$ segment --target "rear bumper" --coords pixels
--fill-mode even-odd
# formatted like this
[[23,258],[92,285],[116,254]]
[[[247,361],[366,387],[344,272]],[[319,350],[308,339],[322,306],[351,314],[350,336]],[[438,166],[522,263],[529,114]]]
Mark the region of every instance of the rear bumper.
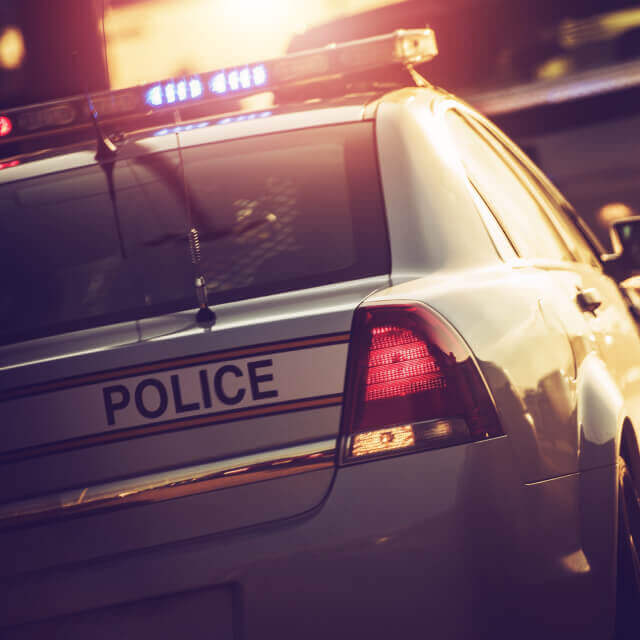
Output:
[[[519,637],[566,636],[566,624],[583,637],[602,637],[610,629],[613,597],[615,514],[599,501],[599,511],[584,510],[589,485],[604,492],[593,500],[608,500],[609,467],[526,486],[521,485],[507,436],[493,440],[339,468],[329,493],[319,507],[299,517],[220,534],[3,578],[0,594],[0,625],[13,626],[155,597],[224,585],[233,585],[236,635],[243,638],[305,638],[346,637],[354,632],[376,638],[403,633],[414,638],[419,631],[433,638],[501,637],[517,623]],[[204,633],[211,630],[215,608],[202,613],[201,628]]]

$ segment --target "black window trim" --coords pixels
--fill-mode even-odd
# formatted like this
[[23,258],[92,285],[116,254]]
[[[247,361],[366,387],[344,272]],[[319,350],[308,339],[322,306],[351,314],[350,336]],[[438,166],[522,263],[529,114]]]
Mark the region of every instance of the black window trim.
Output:
[[[556,217],[563,214],[568,218],[573,230],[583,239],[595,258],[595,262],[585,262],[568,247],[570,253],[576,262],[601,269],[600,257],[604,251],[596,239],[591,237],[591,233],[579,216],[568,202],[553,186],[545,175],[518,148],[515,144],[507,138],[495,127],[478,119],[504,148],[510,160],[515,163],[519,171],[523,173],[526,180],[531,182],[535,188],[532,194],[561,237],[565,235]],[[543,194],[542,198],[534,191],[539,191]]]
[[[454,101],[444,110],[443,115],[451,111],[456,113],[467,125],[474,132],[489,146],[530,196],[537,205],[542,215],[548,219],[549,217],[539,200],[531,192],[530,188],[519,174],[509,163],[504,151],[500,149],[500,140],[498,136],[495,142],[481,130],[481,126],[492,133],[494,128],[483,118],[477,114],[470,108],[463,104]],[[491,198],[479,189],[465,167],[465,175],[472,186],[484,201],[514,250],[518,259],[523,260],[530,260],[522,252],[507,229]],[[572,260],[563,259],[559,262],[571,264],[578,262],[557,228],[555,223],[549,219],[549,224],[561,245]]]
[[[465,178],[473,190],[484,202],[507,241],[514,251],[516,258],[523,259],[521,252],[506,228],[501,217],[497,212],[491,198],[479,188],[475,180],[469,173],[463,162],[461,162],[464,169]],[[457,103],[446,104],[448,105],[442,112],[443,123],[446,128],[445,118],[447,113],[454,112],[462,118],[475,132],[475,128],[464,117],[465,110],[463,106]],[[490,231],[487,228],[487,232],[495,247]],[[448,96],[446,102],[449,102],[450,98]]]
[[[536,187],[540,189],[549,203],[540,203],[546,214],[549,204],[553,208],[560,208],[570,221],[591,250],[596,259],[597,267],[590,263],[591,267],[603,270],[601,257],[606,251],[598,239],[573,207],[551,182],[547,176],[538,168],[516,144],[505,136],[503,132],[492,122],[470,108],[464,111],[476,120],[493,135],[496,139],[502,143],[509,154],[522,167],[526,175],[530,175]],[[552,224],[557,225],[553,213],[546,216],[552,218]],[[575,259],[578,263],[585,264],[583,260]]]
[[[504,238],[513,251],[516,258],[523,259],[518,247],[514,244],[513,240],[505,228],[499,216],[495,212],[487,195],[481,191],[474,178],[465,172],[465,176],[471,187],[477,195],[484,203],[487,208],[489,215],[493,217]],[[492,233],[488,228],[487,231],[499,255],[500,255],[500,251],[496,245],[496,243],[492,236]]]
[[[563,233],[557,222],[549,213],[546,205],[535,192],[518,162],[519,158],[511,151],[509,142],[496,128],[473,112],[465,109],[457,112],[469,125],[494,151],[536,204],[541,214],[548,222],[550,228],[555,234],[557,240],[571,259],[561,259],[560,262],[577,263],[582,263],[574,253],[565,240]],[[522,252],[518,250],[518,255],[522,256]]]
[[523,168],[526,174],[530,176],[535,185],[544,195],[548,202],[543,204],[551,206],[551,218],[555,216],[554,210],[560,210],[570,220],[576,231],[585,242],[595,257],[597,264],[601,269],[602,265],[600,257],[606,252],[600,242],[573,207],[551,182],[548,177],[513,143],[507,148],[516,160]]

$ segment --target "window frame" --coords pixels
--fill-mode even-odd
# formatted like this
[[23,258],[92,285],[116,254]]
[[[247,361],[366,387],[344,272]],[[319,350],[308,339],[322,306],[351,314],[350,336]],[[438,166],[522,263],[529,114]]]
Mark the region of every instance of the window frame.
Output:
[[[525,181],[531,185],[529,191],[536,200],[546,216],[554,226],[576,262],[602,270],[600,256],[605,252],[597,239],[568,202],[544,174],[526,155],[518,146],[501,132],[495,125],[474,113],[470,113],[471,117],[477,120],[505,149],[509,160],[513,163]],[[583,260],[580,254],[584,251],[580,248],[574,249],[571,236],[575,233],[589,252],[589,260]],[[570,238],[567,241],[567,226]]]
[[515,161],[519,158],[512,152],[510,142],[503,134],[481,116],[466,106],[456,102],[446,110],[445,114],[451,111],[455,112],[465,123],[494,153],[534,202],[542,219],[546,221],[549,231],[554,237],[557,243],[564,251],[567,257],[559,258],[527,256],[510,231],[488,195],[480,191],[472,177],[464,167],[466,175],[473,187],[478,191],[510,242],[519,258],[528,262],[572,264],[579,262],[557,221],[551,217],[545,204],[535,192],[535,188],[522,170]]

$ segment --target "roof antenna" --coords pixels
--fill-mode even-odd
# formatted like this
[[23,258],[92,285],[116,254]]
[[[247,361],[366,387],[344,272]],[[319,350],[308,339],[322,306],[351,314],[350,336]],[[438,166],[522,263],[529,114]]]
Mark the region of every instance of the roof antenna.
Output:
[[95,158],[100,163],[114,161],[117,150],[116,146],[109,137],[105,136],[99,123],[98,114],[88,92],[86,96],[90,116],[93,124],[96,137],[97,147]]
[[[195,284],[196,291],[199,307],[196,317],[197,323],[211,328],[216,322],[216,314],[209,306],[206,285],[206,280],[202,271],[201,264],[201,254],[199,233],[194,221],[185,173],[184,163],[179,135],[179,131],[176,131],[176,136],[182,182],[184,191],[185,203],[189,225],[188,239],[192,263],[194,268]],[[180,124],[181,120],[179,112],[176,110],[174,113],[176,124]]]
[[[89,93],[88,81],[85,76],[85,90],[84,92],[87,104],[89,115],[93,124],[96,137],[97,147],[95,158],[100,163],[114,160],[117,149],[113,142],[104,134],[100,126],[96,109]],[[82,71],[79,67],[79,51],[75,50],[71,52],[72,61],[72,65],[75,75],[80,79]]]
[[[112,205],[117,236],[121,255],[123,259],[127,258],[123,236],[120,221],[114,182],[113,173],[117,148],[109,138],[105,136],[100,126],[98,119],[98,114],[89,93],[88,83],[85,77],[85,93],[89,114],[93,124],[96,137],[97,146],[95,158],[107,179],[109,195]],[[80,70],[78,66],[78,49],[71,52],[72,60],[72,66],[76,76],[80,76]]]
[[121,254],[123,259],[127,258],[123,236],[120,221],[113,175],[117,149],[114,143],[103,133],[98,120],[98,115],[90,96],[87,91],[86,95],[89,111],[89,113],[93,123],[96,136],[97,147],[95,158],[107,179],[108,189],[110,198],[112,205],[117,236]]

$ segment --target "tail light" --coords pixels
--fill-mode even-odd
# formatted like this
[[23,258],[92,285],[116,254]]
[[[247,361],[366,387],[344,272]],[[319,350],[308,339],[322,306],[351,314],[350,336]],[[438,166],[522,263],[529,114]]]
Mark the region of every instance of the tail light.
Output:
[[438,316],[421,305],[394,305],[359,308],[355,313],[349,357],[342,428],[343,442],[343,460],[347,462],[419,450],[438,448],[503,435],[490,394],[470,350],[458,335]]

